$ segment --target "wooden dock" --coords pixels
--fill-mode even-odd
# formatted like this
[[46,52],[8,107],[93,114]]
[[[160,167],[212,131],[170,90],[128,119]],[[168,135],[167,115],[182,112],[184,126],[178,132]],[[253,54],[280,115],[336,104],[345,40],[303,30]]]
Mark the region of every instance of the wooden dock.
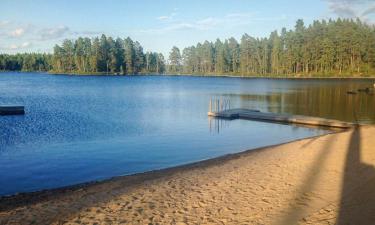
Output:
[[25,114],[24,106],[0,106],[0,114],[1,116],[6,115],[21,115]]
[[260,112],[259,110],[241,109],[229,109],[218,112],[208,112],[208,116],[220,118],[225,119],[243,119],[263,121],[269,122],[288,123],[307,125],[318,126],[330,127],[335,128],[351,128],[356,124],[341,121],[337,120],[326,119],[317,117],[304,116],[298,115],[280,114],[265,112]]

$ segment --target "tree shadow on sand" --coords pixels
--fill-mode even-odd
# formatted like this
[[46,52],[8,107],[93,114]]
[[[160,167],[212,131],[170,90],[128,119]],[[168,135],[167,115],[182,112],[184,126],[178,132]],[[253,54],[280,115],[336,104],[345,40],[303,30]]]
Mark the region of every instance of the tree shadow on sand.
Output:
[[[331,136],[327,136],[328,140],[312,164],[311,169],[310,167],[309,172],[304,178],[303,185],[299,189],[300,195],[294,200],[297,202],[291,202],[289,208],[284,212],[282,217],[274,224],[279,225],[284,225],[297,224],[300,219],[302,218],[305,213],[306,208],[305,205],[299,205],[298,200],[305,201],[310,197],[305,193],[312,193],[317,185],[318,181],[320,178],[323,172],[320,168],[322,168],[327,162],[329,155],[333,148],[334,140],[334,136],[330,135]],[[302,149],[314,142],[318,138],[311,139],[302,146]]]
[[[361,147],[361,127],[356,127],[352,133],[347,152],[345,164],[343,181],[341,198],[339,208],[338,216],[336,224],[341,225],[348,225],[375,224],[375,170],[374,166],[365,163],[361,161],[361,150],[364,151]],[[373,149],[375,152],[375,145]]]
[[[179,174],[184,171],[215,166],[221,159],[223,163],[239,157],[244,154],[222,157],[179,167],[146,173],[141,175],[116,178],[110,180],[104,183],[91,184],[85,189],[85,185],[72,187],[67,189],[44,191],[39,193],[0,199],[0,224],[12,223],[11,215],[8,218],[8,211],[26,208],[27,213],[38,218],[31,218],[40,222],[39,224],[55,222],[59,222],[73,218],[81,212],[93,206],[100,206],[116,198],[141,186],[147,185],[159,178],[172,177]],[[351,224],[355,225],[368,224],[375,224],[375,167],[361,161],[361,150],[363,153],[363,146],[361,146],[361,127],[357,127],[351,131],[350,141],[347,147],[343,173],[342,192],[336,208],[338,217],[331,218],[329,221],[335,220],[337,225],[342,225]],[[334,150],[333,145],[335,141],[332,135],[323,148],[323,149],[312,164],[313,168],[306,176],[304,184],[301,188],[302,193],[310,193],[319,181],[319,176],[326,171],[314,168],[321,168],[326,163],[330,153]],[[278,224],[297,224],[304,216],[306,208],[292,208],[287,211],[285,219],[281,217]],[[31,205],[37,205],[32,209],[27,207]],[[301,195],[299,199],[303,199],[307,196]],[[16,210],[13,216],[18,217]],[[28,222],[24,220],[24,225]],[[318,224],[313,222],[310,224]],[[373,162],[375,159],[371,158]]]
[[[280,219],[276,224],[285,225],[302,223],[315,224],[325,224],[350,225],[360,225],[375,224],[375,167],[364,162],[362,154],[369,154],[373,157],[369,159],[373,162],[375,154],[371,148],[365,149],[361,142],[361,130],[363,127],[357,126],[351,132],[349,141],[345,153],[342,182],[340,188],[341,192],[337,201],[330,203],[319,210],[312,213],[307,212],[309,206],[300,206],[293,204]],[[319,172],[314,172],[317,168],[321,168],[327,161],[328,152],[334,151],[333,143],[333,139],[329,139],[323,149],[314,162],[309,174],[305,177],[305,181],[300,189],[302,194],[299,198],[304,198],[305,193],[309,193],[317,188],[319,176],[325,172],[324,169],[318,169]]]

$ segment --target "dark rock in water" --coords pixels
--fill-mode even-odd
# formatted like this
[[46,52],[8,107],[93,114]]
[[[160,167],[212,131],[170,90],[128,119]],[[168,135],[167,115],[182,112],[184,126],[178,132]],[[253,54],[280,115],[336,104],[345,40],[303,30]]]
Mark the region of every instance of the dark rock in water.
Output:
[[0,115],[20,115],[25,114],[24,107],[25,106],[0,106]]
[[362,89],[358,89],[358,92],[368,92],[366,93],[370,92],[370,88],[366,87],[368,88]]
[[354,95],[358,93],[354,91],[353,91],[347,91],[347,95],[348,94]]

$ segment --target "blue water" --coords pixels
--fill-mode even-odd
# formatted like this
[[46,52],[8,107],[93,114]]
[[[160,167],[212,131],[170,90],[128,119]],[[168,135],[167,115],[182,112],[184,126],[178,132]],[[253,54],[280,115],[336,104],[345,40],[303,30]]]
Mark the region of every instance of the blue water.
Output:
[[289,112],[288,103],[258,96],[272,96],[278,93],[291,93],[298,92],[298,87],[304,87],[304,84],[293,84],[280,80],[225,78],[146,76],[117,77],[91,76],[62,76],[33,73],[0,73],[0,105],[24,105],[27,113],[22,116],[0,116],[0,195],[7,195],[22,192],[27,192],[70,185],[88,181],[100,180],[116,176],[169,167],[210,158],[226,154],[311,136],[327,133],[327,130],[242,120],[226,121],[209,120],[207,114],[209,98],[213,96],[224,96],[232,99],[232,107],[249,106],[266,111],[280,111],[280,105],[285,105],[281,111]]

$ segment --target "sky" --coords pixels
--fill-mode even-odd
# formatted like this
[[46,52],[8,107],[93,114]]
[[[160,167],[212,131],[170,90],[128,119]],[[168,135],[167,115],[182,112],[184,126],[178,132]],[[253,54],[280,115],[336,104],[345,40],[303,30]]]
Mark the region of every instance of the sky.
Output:
[[313,20],[335,18],[339,17],[348,18],[358,18],[370,24],[375,24],[375,0],[217,0],[117,0],[0,0],[0,53],[37,52],[52,52],[54,44],[60,44],[65,39],[74,39],[79,36],[92,37],[99,36],[103,33],[108,36],[125,38],[129,37],[140,42],[145,51],[154,51],[167,54],[174,45],[181,49],[207,40],[214,41],[218,38],[223,39],[233,37],[239,40],[244,33],[257,37],[265,37],[275,30],[279,30],[283,27],[293,29],[296,19],[303,19],[306,25],[310,24]]

